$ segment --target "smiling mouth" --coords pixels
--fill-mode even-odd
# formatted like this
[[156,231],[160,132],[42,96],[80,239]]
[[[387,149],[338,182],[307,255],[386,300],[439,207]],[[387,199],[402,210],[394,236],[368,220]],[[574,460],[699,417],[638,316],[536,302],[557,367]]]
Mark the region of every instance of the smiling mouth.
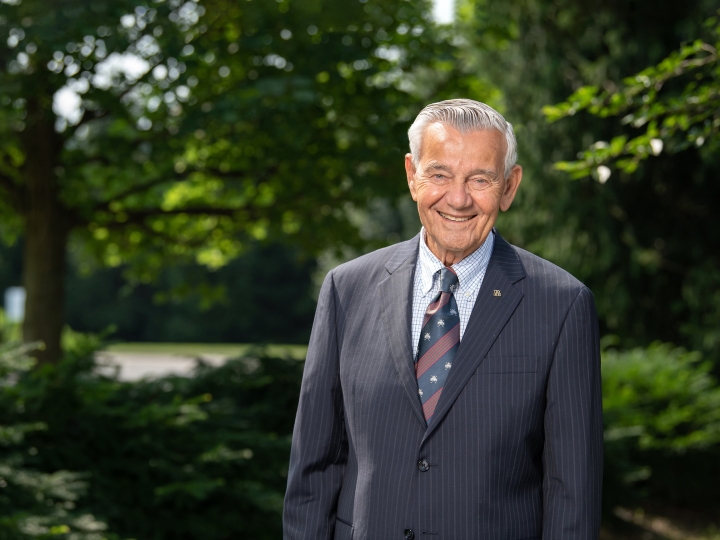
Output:
[[456,222],[462,222],[467,221],[471,219],[476,216],[453,216],[438,211],[438,213],[442,217],[448,220]]

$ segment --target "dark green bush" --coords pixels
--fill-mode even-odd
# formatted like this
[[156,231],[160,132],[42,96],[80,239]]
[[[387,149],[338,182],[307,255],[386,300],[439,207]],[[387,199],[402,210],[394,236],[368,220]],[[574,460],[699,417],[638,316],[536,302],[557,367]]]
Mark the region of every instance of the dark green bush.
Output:
[[711,363],[702,361],[699,354],[666,344],[654,343],[648,347],[624,351],[604,350],[602,365],[605,448],[604,500],[607,511],[620,504],[631,505],[647,498],[714,511],[720,511],[720,500],[717,496],[717,479],[720,472],[720,387],[711,374]]
[[[260,540],[281,537],[281,504],[285,487],[291,435],[303,364],[295,360],[263,357],[261,353],[232,361],[219,368],[199,364],[192,378],[175,377],[129,383],[96,373],[92,360],[93,342],[80,343],[58,367],[45,367],[21,378],[16,385],[3,389],[0,407],[1,423],[30,423],[42,421],[46,429],[25,434],[23,445],[38,450],[26,458],[26,465],[45,472],[61,470],[87,471],[87,490],[78,503],[86,512],[103,517],[110,530],[124,538],[159,540],[251,538]],[[21,409],[6,406],[10,403],[22,403]]]
[[48,429],[48,424],[31,415],[24,415],[25,402],[17,391],[16,381],[29,371],[34,362],[26,354],[35,347],[9,344],[0,346],[0,388],[2,419],[0,419],[0,540],[18,540],[51,538],[59,536],[73,540],[100,540],[107,537],[104,533],[106,526],[83,508],[79,509],[76,503],[86,489],[85,474],[56,469],[46,473],[31,465],[39,451],[31,440]]
[[[0,540],[58,536],[77,539],[198,540],[249,538],[260,540],[281,537],[281,511],[293,422],[302,372],[302,362],[265,356],[261,350],[216,368],[200,363],[192,377],[168,377],[152,381],[122,382],[98,371],[92,359],[99,342],[93,338],[76,334],[63,363],[30,372],[7,356],[0,391],[0,445],[0,496]],[[606,430],[605,509],[638,503],[648,497],[717,512],[715,479],[720,472],[720,389],[697,354],[655,343],[648,348],[623,351],[606,350],[603,355],[603,384]]]

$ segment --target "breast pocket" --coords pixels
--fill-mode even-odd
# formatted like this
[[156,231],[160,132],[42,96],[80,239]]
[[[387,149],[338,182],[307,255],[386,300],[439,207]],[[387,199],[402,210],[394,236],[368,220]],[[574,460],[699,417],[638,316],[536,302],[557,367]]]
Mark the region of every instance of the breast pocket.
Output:
[[337,517],[335,527],[334,540],[352,540],[353,536],[354,528],[351,524],[344,521]]
[[505,374],[528,373],[536,373],[539,359],[535,356],[488,356],[483,363],[483,371],[488,374]]

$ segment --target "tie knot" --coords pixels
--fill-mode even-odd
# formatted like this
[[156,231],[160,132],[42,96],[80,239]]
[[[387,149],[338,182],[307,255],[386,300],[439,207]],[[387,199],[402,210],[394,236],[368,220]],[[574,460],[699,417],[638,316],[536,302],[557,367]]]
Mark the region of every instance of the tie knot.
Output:
[[443,292],[449,292],[453,293],[456,289],[458,284],[458,278],[454,270],[448,267],[445,267],[440,270],[440,290]]

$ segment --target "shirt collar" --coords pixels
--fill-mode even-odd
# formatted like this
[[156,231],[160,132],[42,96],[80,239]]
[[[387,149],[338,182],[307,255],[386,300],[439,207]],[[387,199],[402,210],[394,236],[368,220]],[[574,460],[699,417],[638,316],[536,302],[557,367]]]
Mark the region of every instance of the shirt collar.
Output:
[[[479,287],[488,265],[494,246],[494,229],[482,245],[471,254],[451,266],[458,276],[459,283],[458,290],[471,291]],[[425,228],[422,226],[420,239],[419,256],[420,284],[423,295],[428,294],[432,289],[437,272],[444,267],[443,263],[433,254],[427,245]]]

